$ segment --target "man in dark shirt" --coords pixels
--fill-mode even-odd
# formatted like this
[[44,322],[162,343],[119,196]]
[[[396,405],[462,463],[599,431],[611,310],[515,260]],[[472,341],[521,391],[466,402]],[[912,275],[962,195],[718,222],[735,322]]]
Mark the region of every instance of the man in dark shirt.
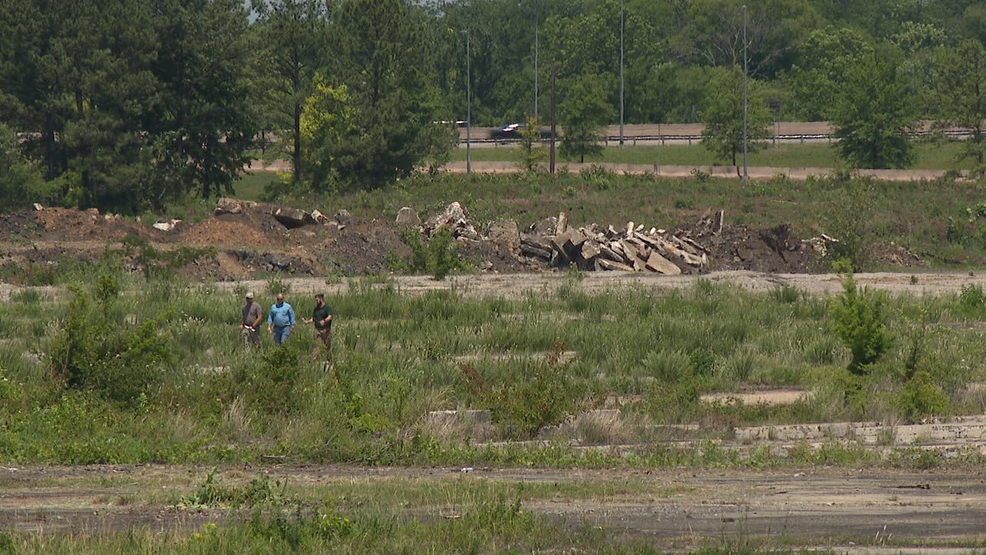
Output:
[[244,341],[247,347],[258,347],[260,344],[259,327],[262,319],[262,310],[259,304],[254,301],[254,295],[251,291],[246,294],[246,302],[242,310],[242,316],[240,328],[244,337]]
[[321,346],[324,344],[327,354],[327,360],[330,365],[332,361],[331,346],[331,334],[332,318],[331,309],[325,302],[323,293],[315,296],[316,305],[313,311],[312,318],[304,320],[306,324],[314,324],[315,328],[314,333],[313,360],[317,360],[320,352]]

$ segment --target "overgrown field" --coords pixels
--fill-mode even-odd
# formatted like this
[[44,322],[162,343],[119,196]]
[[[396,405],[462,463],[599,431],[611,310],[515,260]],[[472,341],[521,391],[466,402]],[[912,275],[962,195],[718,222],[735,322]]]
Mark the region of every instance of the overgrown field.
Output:
[[[466,206],[477,223],[502,218],[515,218],[522,227],[565,210],[570,222],[622,226],[628,221],[669,229],[692,224],[708,211],[724,209],[727,223],[762,228],[789,223],[797,237],[808,238],[822,233],[851,242],[859,269],[886,269],[894,267],[882,254],[892,250],[892,243],[910,250],[932,268],[978,267],[986,263],[986,204],[981,183],[941,179],[934,181],[903,183],[843,178],[816,178],[798,182],[782,178],[744,183],[738,180],[661,178],[654,176],[626,176],[600,170],[551,176],[544,174],[457,175],[417,176],[388,187],[355,193],[309,193],[281,198],[284,203],[310,209],[314,206],[328,215],[343,207],[362,219],[380,218],[392,221],[400,207],[411,206],[426,217],[456,200]],[[250,175],[236,192],[262,196],[263,184],[275,178],[269,175]],[[213,203],[181,208],[188,215],[212,210]]]
[[[328,299],[336,317],[334,368],[310,360],[311,330],[299,325],[286,347],[277,349],[265,333],[263,349],[251,353],[242,347],[238,323],[243,291],[125,275],[110,262],[89,269],[89,280],[53,297],[32,288],[18,291],[0,309],[0,461],[27,463],[211,462],[277,460],[390,464],[490,463],[571,466],[683,466],[809,464],[842,460],[855,464],[887,462],[880,455],[849,445],[795,449],[786,460],[764,449],[747,455],[702,441],[728,437],[733,426],[767,422],[790,423],[868,419],[894,423],[936,414],[983,414],[985,399],[966,384],[986,379],[980,322],[986,317],[986,294],[970,285],[959,296],[887,298],[852,288],[836,300],[813,297],[789,287],[761,295],[702,281],[690,290],[661,292],[632,287],[596,295],[581,292],[578,272],[556,294],[533,290],[517,299],[464,297],[456,286],[418,297],[404,296],[386,279],[349,281],[348,292]],[[699,394],[751,386],[796,386],[814,391],[814,396],[783,408],[701,403]],[[482,436],[436,426],[427,413],[441,409],[490,409],[493,426]],[[555,427],[577,414],[615,402],[623,407],[618,426]],[[681,448],[662,443],[662,424],[701,423],[692,444]],[[311,312],[313,299],[292,295],[287,285],[273,280],[258,296],[266,311],[274,292],[286,290],[300,317]],[[568,448],[569,439],[585,443],[640,443],[633,456]],[[548,444],[494,446],[484,441],[551,439]]]
[[[715,165],[729,165],[729,161],[717,160],[714,154],[696,142],[693,146],[674,144],[661,146],[628,144],[621,149],[611,143],[605,149],[602,156],[586,160],[588,162],[599,162],[623,164],[708,166]],[[760,152],[751,153],[748,158],[750,165],[783,168],[838,168],[843,166],[833,145],[825,143],[783,144],[771,146]],[[917,142],[916,147],[916,161],[910,169],[947,170],[971,169],[974,164],[969,160],[960,160],[961,142],[943,142],[939,143]],[[511,146],[484,147],[471,149],[472,161],[518,162],[520,155],[520,150]],[[465,147],[461,146],[452,153],[451,160],[464,161],[466,157]]]

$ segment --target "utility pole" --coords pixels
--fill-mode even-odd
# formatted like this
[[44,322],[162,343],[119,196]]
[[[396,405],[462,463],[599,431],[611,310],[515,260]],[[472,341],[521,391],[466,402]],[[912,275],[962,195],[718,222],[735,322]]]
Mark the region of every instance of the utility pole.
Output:
[[551,128],[550,151],[550,173],[554,175],[556,164],[556,85],[557,65],[553,63],[552,71],[551,107]]
[[743,95],[743,181],[749,181],[747,154],[747,145],[748,135],[747,126],[748,104],[748,74],[747,33],[747,7],[744,3],[743,8],[743,46],[744,68]]
[[467,117],[466,126],[467,130],[466,137],[466,149],[467,175],[471,175],[471,65],[470,36],[468,30],[466,32],[466,46],[467,68]]
[[622,149],[624,145],[624,20],[624,0],[620,0],[620,113],[619,145]]
[[538,121],[538,98],[539,94],[538,85],[538,67],[539,45],[539,4],[538,0],[534,0],[535,6],[535,40],[534,63],[534,105],[533,116],[536,124]]

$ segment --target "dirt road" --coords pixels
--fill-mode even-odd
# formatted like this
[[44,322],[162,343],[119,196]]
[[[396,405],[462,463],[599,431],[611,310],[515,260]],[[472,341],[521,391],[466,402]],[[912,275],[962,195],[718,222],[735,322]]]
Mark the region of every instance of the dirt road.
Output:
[[[374,468],[343,466],[312,466],[220,470],[216,479],[225,484],[244,483],[263,474],[326,497],[357,488],[367,497],[377,485],[388,490],[450,488],[483,482],[503,485],[534,484],[561,485],[568,494],[545,495],[527,500],[523,507],[563,524],[601,527],[612,533],[628,535],[665,548],[684,548],[714,541],[734,542],[763,537],[776,544],[821,547],[858,546],[882,547],[967,546],[986,541],[986,480],[978,473],[928,473],[819,469],[752,472],[748,471],[584,470],[480,469],[466,473],[459,469]],[[145,526],[152,530],[193,529],[208,521],[222,521],[235,516],[223,509],[178,510],[173,500],[190,490],[209,470],[202,468],[150,466],[96,467],[0,468],[0,530],[120,530]],[[435,518],[448,513],[447,500],[417,504],[395,503],[393,508],[418,518]]]

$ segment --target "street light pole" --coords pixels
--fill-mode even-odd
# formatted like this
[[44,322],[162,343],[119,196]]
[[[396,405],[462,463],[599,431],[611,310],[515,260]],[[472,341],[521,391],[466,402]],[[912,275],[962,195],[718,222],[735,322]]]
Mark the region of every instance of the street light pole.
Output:
[[624,144],[624,21],[624,0],[620,0],[620,116],[619,145],[621,149]]
[[470,36],[468,30],[466,32],[466,46],[467,68],[467,118],[466,149],[467,175],[471,175],[471,65]]
[[538,67],[539,45],[539,4],[538,0],[535,0],[535,41],[534,64],[534,107],[533,116],[536,123],[538,120],[538,98],[539,94],[538,85]]
[[748,105],[748,69],[747,40],[747,7],[744,3],[743,8],[743,46],[744,68],[743,99],[743,181],[749,181],[747,154],[747,150],[748,132],[747,127]]

